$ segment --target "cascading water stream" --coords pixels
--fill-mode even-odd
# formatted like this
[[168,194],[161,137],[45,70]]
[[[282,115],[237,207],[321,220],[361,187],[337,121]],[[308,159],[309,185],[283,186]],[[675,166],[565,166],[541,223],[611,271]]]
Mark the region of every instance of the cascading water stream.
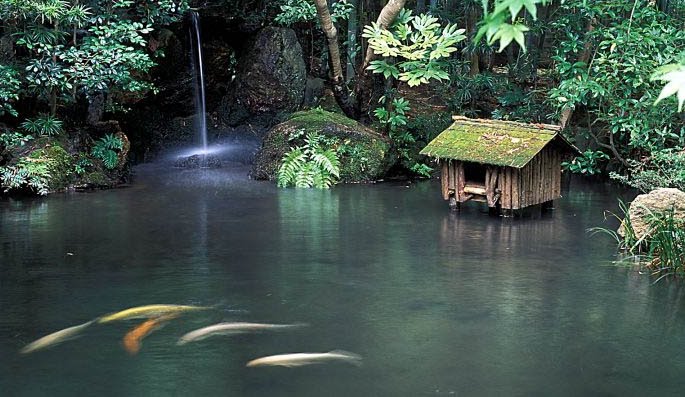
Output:
[[203,60],[201,42],[200,25],[199,14],[195,11],[190,11],[191,26],[190,30],[191,40],[191,63],[193,70],[195,85],[195,100],[196,112],[198,116],[198,123],[197,127],[202,147],[202,155],[205,156],[208,150],[207,135],[206,109],[205,96],[205,89],[203,67]]

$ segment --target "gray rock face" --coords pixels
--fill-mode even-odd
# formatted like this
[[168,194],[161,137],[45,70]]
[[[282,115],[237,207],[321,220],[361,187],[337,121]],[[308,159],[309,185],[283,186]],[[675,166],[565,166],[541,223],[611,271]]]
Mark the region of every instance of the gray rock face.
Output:
[[301,47],[293,30],[285,28],[268,27],[261,30],[257,36],[251,48],[243,58],[238,60],[236,77],[228,95],[223,98],[220,108],[221,120],[231,125],[235,125],[248,119],[272,119],[279,114],[290,113],[298,109],[303,102],[306,82],[306,70]]
[[[654,190],[647,194],[638,195],[631,204],[628,212],[633,229],[638,239],[642,237],[648,230],[649,225],[648,221],[651,214],[673,210],[675,218],[685,220],[685,192],[678,189],[670,188],[662,188]],[[619,228],[618,232],[621,236],[625,235],[623,223]]]

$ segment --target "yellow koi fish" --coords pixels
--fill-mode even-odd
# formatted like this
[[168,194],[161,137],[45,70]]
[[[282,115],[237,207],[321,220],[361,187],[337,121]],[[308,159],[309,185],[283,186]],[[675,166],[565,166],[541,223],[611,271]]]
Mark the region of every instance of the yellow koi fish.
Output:
[[33,352],[80,336],[79,334],[93,323],[93,320],[82,324],[74,326],[49,334],[30,343],[20,350],[20,353],[25,354]]
[[106,323],[114,321],[118,321],[131,319],[155,317],[167,314],[180,313],[189,311],[206,310],[211,309],[211,307],[201,306],[180,305],[160,304],[154,304],[130,308],[119,312],[106,315],[97,319],[98,323]]
[[268,366],[274,366],[295,367],[314,364],[320,364],[331,361],[341,361],[360,366],[362,358],[356,354],[339,350],[335,350],[327,353],[297,353],[268,356],[256,359],[251,361],[246,364],[247,367]]

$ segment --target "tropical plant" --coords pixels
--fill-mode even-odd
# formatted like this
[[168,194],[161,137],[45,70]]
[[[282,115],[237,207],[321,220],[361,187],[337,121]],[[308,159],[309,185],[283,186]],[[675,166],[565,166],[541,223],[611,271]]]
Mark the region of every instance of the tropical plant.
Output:
[[[329,188],[335,184],[340,176],[340,163],[336,149],[325,144],[325,137],[311,131],[305,137],[304,145],[292,148],[283,158],[277,174],[277,186],[282,187],[294,186],[300,188]],[[304,132],[300,130],[291,135],[291,141],[299,138]]]
[[123,147],[123,143],[122,139],[113,134],[108,134],[96,141],[91,151],[92,156],[102,161],[103,165],[108,169],[114,169],[118,165],[119,159],[119,152]]
[[29,133],[44,136],[54,136],[59,135],[62,131],[62,122],[51,115],[43,115],[34,119],[28,119],[20,124],[20,127],[25,131]]
[[448,57],[457,50],[456,44],[466,38],[464,29],[458,29],[456,25],[447,24],[443,27],[437,18],[427,14],[413,15],[411,10],[402,9],[388,30],[377,23],[365,27],[362,36],[368,39],[369,46],[375,54],[384,58],[371,61],[368,69],[377,74],[382,74],[386,79],[392,77],[406,82],[410,86],[416,86],[434,80],[440,81],[449,79],[445,62],[440,60]]
[[594,150],[588,149],[582,153],[582,155],[575,158],[569,162],[562,162],[561,164],[562,168],[566,169],[573,173],[588,175],[595,175],[600,173],[599,163],[604,160],[610,159],[608,155],[600,150]]
[[8,66],[0,64],[0,116],[2,116],[6,113],[16,117],[18,114],[12,105],[13,102],[19,99],[20,87],[20,79],[19,72]]

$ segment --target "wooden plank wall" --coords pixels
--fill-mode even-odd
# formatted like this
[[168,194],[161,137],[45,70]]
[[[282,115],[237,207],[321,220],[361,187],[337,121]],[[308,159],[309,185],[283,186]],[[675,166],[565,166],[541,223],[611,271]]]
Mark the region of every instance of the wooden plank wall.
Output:
[[545,148],[524,167],[520,170],[521,174],[521,181],[520,208],[531,206],[554,200],[560,198],[560,189],[561,185],[560,172],[560,165],[561,157],[559,153],[551,148]]

